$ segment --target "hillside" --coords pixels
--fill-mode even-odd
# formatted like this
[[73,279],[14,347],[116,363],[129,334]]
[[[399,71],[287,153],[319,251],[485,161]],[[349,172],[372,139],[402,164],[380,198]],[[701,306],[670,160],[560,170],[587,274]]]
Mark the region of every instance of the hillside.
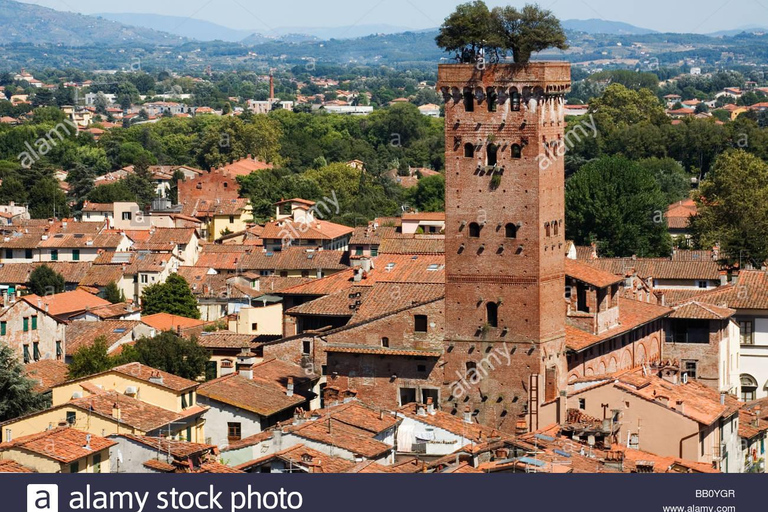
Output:
[[571,19],[562,22],[563,27],[568,30],[583,32],[590,34],[637,35],[655,33],[655,31],[635,26],[627,23],[597,19],[589,19],[583,20]]
[[201,41],[213,41],[218,40],[228,42],[237,42],[251,35],[255,31],[249,30],[239,30],[202,20],[191,18],[144,13],[100,13],[92,15],[108,20],[115,21],[130,26],[141,27]]
[[68,46],[144,44],[178,44],[182,38],[144,28],[131,27],[112,21],[74,13],[59,11],[44,7],[7,0],[0,0],[0,44],[24,43],[61,45]]

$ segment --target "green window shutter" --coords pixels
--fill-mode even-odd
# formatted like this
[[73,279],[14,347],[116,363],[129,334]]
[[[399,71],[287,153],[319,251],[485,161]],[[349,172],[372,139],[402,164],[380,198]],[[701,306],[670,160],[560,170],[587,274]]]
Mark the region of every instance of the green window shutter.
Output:
[[33,342],[33,352],[34,360],[38,362],[41,358],[41,356],[39,348],[39,342],[35,342],[34,344]]
[[58,261],[58,250],[52,250],[51,253],[51,260],[54,261]]
[[30,356],[29,347],[28,345],[24,345],[23,348],[23,354],[24,362],[25,364],[30,362]]
[[5,336],[7,333],[7,323],[6,321],[2,321],[1,323],[0,321],[0,335]]
[[38,318],[37,315],[31,317],[32,319],[32,330],[37,330],[37,322]]
[[186,409],[188,407],[187,403],[186,396],[187,395],[183,394],[181,396],[181,403],[182,409]]
[[72,252],[72,257],[73,261],[79,261],[80,259],[80,252],[78,249],[74,249]]
[[29,319],[28,317],[24,317],[23,320],[23,331],[26,332],[29,330]]

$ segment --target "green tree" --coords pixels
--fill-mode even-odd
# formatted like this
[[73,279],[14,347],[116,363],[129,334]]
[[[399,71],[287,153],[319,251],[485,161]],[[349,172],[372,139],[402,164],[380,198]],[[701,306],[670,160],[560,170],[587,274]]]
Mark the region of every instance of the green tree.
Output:
[[88,194],[94,187],[95,174],[92,169],[82,164],[78,164],[75,168],[70,171],[67,176],[67,182],[70,186],[70,194],[79,204],[86,198]]
[[127,188],[135,195],[137,204],[143,209],[145,206],[150,205],[157,194],[157,189],[146,161],[140,161],[134,165],[134,172],[128,175],[124,180]]
[[567,39],[559,20],[551,11],[540,8],[534,5],[526,5],[519,11],[512,6],[494,8],[491,15],[492,34],[488,39],[496,44],[498,44],[503,52],[511,51],[515,62],[519,64],[528,63],[533,52],[539,52],[549,48],[568,49]]
[[670,204],[681,200],[689,195],[691,189],[690,184],[690,177],[678,162],[670,158],[664,158],[662,159],[654,157],[638,161],[639,165],[650,171],[654,177],[665,197],[665,203]]
[[158,283],[145,288],[142,295],[142,305],[143,313],[147,315],[163,312],[195,319],[200,319],[200,313],[196,299],[192,293],[188,283],[183,277],[178,274],[171,274],[164,283]]
[[0,397],[0,423],[45,408],[48,400],[42,395],[34,391],[34,382],[26,377],[24,369],[13,350],[9,345],[2,343],[0,347]]
[[492,49],[488,45],[488,38],[492,24],[491,12],[482,0],[475,1],[458,5],[455,11],[446,18],[436,39],[437,45],[445,51],[457,53],[457,59],[463,62],[475,62],[483,50]]
[[126,346],[123,351],[123,360],[136,361],[148,366],[191,380],[195,380],[204,374],[206,364],[210,358],[210,352],[205,348],[199,345],[195,338],[189,339],[180,337],[171,331],[165,331],[151,338],[143,337],[136,341],[135,346]]
[[71,362],[68,369],[68,379],[74,379],[92,375],[106,371],[118,365],[122,362],[115,357],[108,355],[108,343],[105,336],[100,336],[95,338],[92,344],[83,346],[76,350],[71,356]]
[[580,245],[598,244],[599,254],[609,257],[624,257],[634,255],[645,257],[667,257],[671,249],[671,241],[663,217],[667,202],[651,171],[634,162],[621,157],[603,157],[585,165],[567,181],[565,194],[566,206],[566,235]]
[[53,177],[45,177],[36,181],[29,191],[29,210],[31,218],[40,219],[50,218],[52,217],[63,218],[70,215],[69,205],[65,194],[61,189],[58,182]]
[[124,292],[119,288],[115,282],[111,282],[104,288],[104,299],[114,304],[126,301]]
[[696,242],[702,247],[711,247],[718,243],[727,262],[732,263],[750,263],[759,269],[768,258],[768,164],[759,158],[742,150],[732,150],[719,156],[695,197],[698,207],[698,216],[692,221],[692,231]]
[[417,186],[406,191],[405,199],[410,206],[420,211],[433,212],[438,212],[445,211],[445,179],[442,174],[427,177],[420,179]]
[[31,272],[28,284],[31,293],[41,296],[50,295],[60,293],[65,290],[65,280],[63,276],[46,265],[40,265]]

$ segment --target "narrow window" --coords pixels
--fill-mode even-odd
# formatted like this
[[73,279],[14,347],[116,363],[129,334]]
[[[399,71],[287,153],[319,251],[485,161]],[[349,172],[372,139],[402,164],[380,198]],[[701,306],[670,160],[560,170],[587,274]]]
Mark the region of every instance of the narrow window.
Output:
[[487,103],[489,112],[497,112],[498,95],[493,87],[487,89]]
[[550,237],[551,235],[551,226],[549,222],[546,222],[545,225],[545,231],[546,237]]
[[302,354],[306,355],[311,353],[311,342],[309,341],[303,341],[302,346]]
[[481,227],[477,223],[473,222],[469,224],[469,237],[472,238],[479,238],[480,236]]
[[387,348],[389,347],[389,339],[388,337],[384,337],[381,339],[381,343],[382,347]]
[[498,304],[489,301],[486,305],[486,320],[489,326],[494,327],[498,327]]
[[521,101],[519,92],[515,89],[512,89],[511,96],[511,107],[512,111],[519,111],[520,109]]
[[414,328],[415,332],[427,332],[428,317],[425,315],[415,315],[414,320]]
[[242,432],[241,431],[241,423],[237,422],[228,422],[228,441],[237,441],[241,439]]
[[464,156],[467,158],[473,158],[474,156],[475,148],[473,144],[468,142],[469,143],[464,144]]
[[487,166],[495,166],[497,163],[498,146],[494,144],[489,144],[487,150]]
[[513,144],[511,147],[511,157],[514,159],[520,159],[522,156],[522,150],[521,146],[517,144]]
[[35,315],[31,317],[31,329],[33,330],[37,330],[38,326],[37,323],[38,319],[37,315]]
[[55,250],[55,249],[51,251],[51,261],[57,261],[58,259],[58,250]]
[[73,249],[72,253],[72,257],[73,261],[79,261],[80,259],[80,251],[77,249]]
[[465,88],[463,92],[463,100],[466,113],[467,112],[474,112],[474,94],[471,88]]
[[511,223],[507,223],[505,227],[505,237],[508,238],[516,238],[517,236],[518,227],[515,224]]
[[7,323],[6,321],[2,321],[1,323],[0,321],[0,335],[5,336],[7,333]]

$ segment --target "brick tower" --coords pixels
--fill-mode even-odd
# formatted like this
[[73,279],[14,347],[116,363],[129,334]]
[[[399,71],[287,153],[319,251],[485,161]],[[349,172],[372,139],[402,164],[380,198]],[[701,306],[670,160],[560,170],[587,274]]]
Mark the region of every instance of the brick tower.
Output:
[[557,419],[559,390],[564,389],[566,373],[564,283],[564,94],[570,89],[570,67],[568,63],[538,62],[524,65],[506,64],[488,65],[483,69],[471,64],[439,65],[438,88],[445,98],[446,175],[446,307],[443,408],[459,414],[473,413],[480,422],[507,431],[537,428]]

